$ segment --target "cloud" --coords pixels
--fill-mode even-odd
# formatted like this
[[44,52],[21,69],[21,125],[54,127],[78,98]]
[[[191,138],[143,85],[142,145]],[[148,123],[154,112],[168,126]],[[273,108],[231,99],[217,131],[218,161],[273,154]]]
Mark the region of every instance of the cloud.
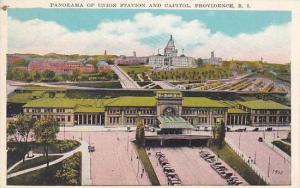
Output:
[[258,33],[250,34],[243,34],[233,37],[227,35],[223,33],[213,33],[199,20],[184,21],[180,16],[168,14],[160,15],[154,15],[150,13],[137,13],[133,19],[121,20],[107,20],[100,23],[94,31],[82,31],[72,32],[63,26],[51,21],[45,21],[37,19],[25,21],[22,21],[9,17],[8,37],[9,45],[9,53],[37,53],[42,54],[54,52],[59,53],[72,54],[76,53],[81,54],[101,54],[106,49],[109,53],[130,55],[135,50],[139,56],[145,55],[147,56],[157,52],[158,48],[164,48],[168,39],[168,35],[173,34],[178,50],[185,49],[186,54],[192,56],[205,58],[209,56],[210,51],[214,50],[217,55],[225,59],[232,59],[256,60],[262,57],[268,61],[278,63],[284,63],[290,61],[290,24],[276,25],[271,25]]

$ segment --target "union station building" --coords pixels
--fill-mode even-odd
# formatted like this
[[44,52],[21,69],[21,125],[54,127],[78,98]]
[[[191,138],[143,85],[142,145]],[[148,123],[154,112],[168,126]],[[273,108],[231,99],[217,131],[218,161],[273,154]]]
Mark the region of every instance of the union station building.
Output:
[[183,97],[181,91],[158,91],[154,97],[144,97],[126,96],[114,98],[96,99],[81,99],[61,98],[57,97],[51,98],[43,98],[32,100],[23,106],[23,113],[31,116],[36,119],[50,117],[56,119],[61,125],[68,126],[84,126],[88,125],[112,127],[120,127],[135,126],[138,119],[143,120],[145,125],[158,127],[170,119],[175,120],[179,120],[181,124],[185,121],[186,123],[194,127],[199,126],[208,126],[215,125],[217,122],[224,121],[226,125],[232,126],[237,125],[262,126],[286,126],[290,125],[291,118],[290,107],[281,104],[270,100],[266,101],[262,100],[242,101],[223,101],[215,100],[204,97]]

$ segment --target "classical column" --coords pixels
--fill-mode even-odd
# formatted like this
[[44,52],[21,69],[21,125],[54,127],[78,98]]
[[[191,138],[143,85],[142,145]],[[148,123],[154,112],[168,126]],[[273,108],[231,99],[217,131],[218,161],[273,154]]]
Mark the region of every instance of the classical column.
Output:
[[236,123],[235,119],[235,115],[233,115],[233,125],[237,124]]
[[99,121],[101,126],[102,124],[102,118],[101,114],[99,116],[100,120]]

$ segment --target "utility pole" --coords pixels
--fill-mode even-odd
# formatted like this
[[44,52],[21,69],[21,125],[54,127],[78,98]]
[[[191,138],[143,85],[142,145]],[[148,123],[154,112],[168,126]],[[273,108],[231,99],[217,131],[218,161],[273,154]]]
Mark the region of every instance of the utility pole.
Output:
[[64,141],[65,139],[65,123],[64,125]]
[[137,176],[138,178],[139,170],[139,158],[137,156],[138,163]]
[[238,143],[239,146],[239,150],[240,148],[240,144],[241,132],[239,135],[239,145]]
[[268,168],[268,177],[271,177],[269,176],[270,170],[270,157],[269,155]]
[[128,150],[129,140],[129,132],[127,132],[127,152],[128,154]]
[[254,164],[256,164],[256,152],[255,150],[254,159]]

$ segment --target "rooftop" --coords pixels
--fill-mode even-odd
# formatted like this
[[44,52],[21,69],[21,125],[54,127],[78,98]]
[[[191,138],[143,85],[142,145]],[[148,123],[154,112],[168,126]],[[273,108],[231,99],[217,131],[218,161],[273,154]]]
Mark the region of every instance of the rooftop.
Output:
[[58,98],[39,98],[41,99],[32,100],[27,103],[23,107],[38,107],[59,108],[73,108],[75,113],[76,112],[104,112],[104,106],[116,99],[78,99]]
[[107,104],[106,106],[114,106],[118,107],[122,106],[137,107],[155,107],[156,105],[156,101],[155,97],[139,97],[127,96],[125,97],[121,97],[115,98],[115,100]]
[[276,102],[269,100],[255,100],[251,101],[247,101],[243,102],[243,101],[238,102],[238,104],[245,106],[252,109],[268,109],[272,110],[272,109],[276,110],[285,109],[290,109],[290,107],[286,106]]
[[193,127],[190,123],[186,121],[181,117],[174,117],[160,116],[159,118],[158,116],[159,123],[160,121],[159,127],[162,129],[192,129]]
[[183,107],[216,107],[220,108],[225,107],[223,108],[228,107],[223,104],[214,100],[208,99],[210,98],[200,97],[184,97],[182,103]]
[[229,108],[228,111],[229,114],[242,114],[249,113],[245,111],[237,108]]

